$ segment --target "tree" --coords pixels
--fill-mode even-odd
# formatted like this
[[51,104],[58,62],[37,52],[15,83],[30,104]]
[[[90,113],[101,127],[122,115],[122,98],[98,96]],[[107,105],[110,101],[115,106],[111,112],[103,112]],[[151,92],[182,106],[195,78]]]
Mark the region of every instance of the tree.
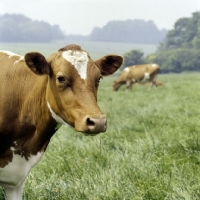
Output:
[[144,63],[144,57],[143,59],[144,53],[140,50],[131,50],[131,51],[124,54],[124,61],[123,65],[126,67],[128,66],[140,64]]
[[111,21],[101,28],[95,27],[92,32],[89,36],[90,41],[101,41],[120,42],[131,43],[152,44],[157,44],[164,39],[164,38],[166,34],[167,30],[159,30],[156,26],[153,21],[147,21],[141,20],[136,19],[136,20],[115,21]]
[[179,19],[175,22],[174,29],[170,30],[166,36],[165,40],[161,43],[157,50],[155,57],[151,57],[152,60],[161,66],[161,72],[174,72],[178,73],[184,71],[200,71],[200,56],[199,52],[200,48],[200,12],[193,13],[191,18],[183,18]]
[[174,29],[170,30],[167,34],[165,39],[163,43],[161,43],[158,49],[159,50],[166,50],[180,48],[190,48],[194,47],[196,48],[200,48],[200,12],[196,12],[194,13],[193,13],[191,18],[183,18],[179,19],[175,22]]
[[58,25],[51,26],[51,25],[43,21],[32,21],[31,19],[19,14],[6,14],[2,16],[0,16],[0,41],[3,42],[49,42],[53,40],[65,39],[65,36],[61,30],[60,29]]
[[183,71],[200,71],[200,57],[199,50],[192,48],[194,49],[188,48],[178,48],[180,49],[175,49],[167,50],[163,52],[157,53],[156,56],[153,57],[153,62],[159,64],[161,67],[161,72],[166,73],[172,72],[179,73]]

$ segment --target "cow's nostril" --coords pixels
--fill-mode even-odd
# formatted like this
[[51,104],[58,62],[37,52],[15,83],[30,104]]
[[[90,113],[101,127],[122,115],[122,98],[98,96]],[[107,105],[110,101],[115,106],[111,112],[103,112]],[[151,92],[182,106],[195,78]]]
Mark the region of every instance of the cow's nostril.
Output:
[[86,122],[88,127],[89,126],[95,126],[95,122],[93,121],[89,118],[88,117]]

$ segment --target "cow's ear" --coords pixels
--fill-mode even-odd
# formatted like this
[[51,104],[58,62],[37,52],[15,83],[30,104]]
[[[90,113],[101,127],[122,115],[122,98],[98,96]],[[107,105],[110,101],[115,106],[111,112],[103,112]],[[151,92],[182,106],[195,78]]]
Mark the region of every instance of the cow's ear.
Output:
[[27,53],[25,56],[25,60],[26,64],[34,73],[38,75],[42,75],[45,74],[50,75],[50,70],[51,72],[50,68],[51,69],[49,64],[46,59],[43,55],[37,52],[30,52],[32,53]]
[[95,62],[97,66],[98,66],[100,70],[102,75],[105,76],[111,75],[112,74],[119,69],[123,62],[123,58],[121,56],[115,55],[108,55],[106,56],[105,56],[101,58],[96,61]]

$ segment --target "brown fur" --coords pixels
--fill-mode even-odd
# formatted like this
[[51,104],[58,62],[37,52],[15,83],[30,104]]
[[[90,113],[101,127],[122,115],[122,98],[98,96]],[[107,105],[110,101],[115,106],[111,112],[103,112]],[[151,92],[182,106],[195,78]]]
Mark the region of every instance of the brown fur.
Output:
[[[156,77],[159,71],[160,71],[160,67],[158,65],[152,64],[145,64],[143,65],[138,65],[132,66],[125,68],[119,77],[113,84],[113,91],[117,91],[123,84],[126,84],[127,88],[132,89],[132,84],[143,81],[146,82],[148,81],[150,84],[149,90],[153,85],[157,86],[156,83]],[[144,80],[145,76],[145,73],[149,73],[149,75],[148,79]]]
[[[57,123],[50,112],[46,102],[50,104],[52,110],[77,131],[87,134],[95,134],[106,131],[106,117],[97,104],[97,91],[100,77],[103,75],[109,75],[115,72],[121,65],[123,60],[121,56],[115,55],[108,55],[94,62],[88,55],[87,79],[83,81],[74,66],[62,57],[62,52],[67,50],[78,51],[83,51],[79,45],[69,45],[61,49],[46,59],[43,55],[37,52],[27,53],[23,59],[16,55],[9,56],[6,52],[0,52],[0,78],[1,82],[0,87],[0,173],[0,185],[2,184],[14,188],[9,180],[2,182],[1,177],[1,172],[5,167],[11,163],[14,155],[19,155],[28,162],[31,155],[35,155],[39,152],[45,151],[50,139],[56,131]],[[58,82],[58,77],[64,77],[63,82]],[[96,129],[95,123],[102,123],[102,120],[104,124],[100,124]],[[19,179],[18,185],[22,185]],[[24,180],[25,176],[20,180]]]

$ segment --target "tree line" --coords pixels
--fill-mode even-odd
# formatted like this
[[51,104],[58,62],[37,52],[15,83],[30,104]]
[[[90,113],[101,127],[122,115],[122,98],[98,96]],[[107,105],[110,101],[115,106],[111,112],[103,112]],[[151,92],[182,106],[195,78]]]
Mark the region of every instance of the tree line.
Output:
[[191,17],[185,18],[181,18],[176,21],[174,25],[174,29],[170,30],[167,34],[165,40],[160,44],[153,60],[155,62],[159,63],[162,67],[162,72],[176,72],[178,73],[184,71],[200,71],[200,12],[194,12]]
[[[191,17],[186,18],[181,18],[176,21],[173,29],[168,32],[165,38],[159,45],[156,52],[146,57],[145,58],[143,52],[135,50],[130,51],[124,55],[125,59],[124,66],[145,63],[158,63],[161,67],[161,72],[166,73],[174,72],[179,73],[185,71],[200,71],[200,12],[194,12]],[[135,61],[132,61],[134,57]]]
[[94,41],[117,42],[149,44],[159,44],[164,38],[168,30],[159,30],[156,26],[153,21],[135,20],[115,21],[111,21],[101,28],[95,27],[90,34],[86,36],[78,35],[67,35],[62,31],[58,25],[51,26],[49,23],[42,21],[34,21],[27,17],[23,15],[19,14],[7,14],[0,16],[0,42],[49,42],[55,40],[61,40],[65,39],[67,40]]
[[92,32],[89,36],[90,41],[100,41],[119,42],[129,43],[148,44],[158,44],[164,39],[167,32],[167,29],[159,30],[153,21],[146,21],[138,19],[132,20],[128,19],[130,20],[121,21],[117,20],[118,21],[112,21],[108,22],[105,26],[101,28],[95,27]]
[[0,42],[49,42],[53,40],[61,40],[65,38],[65,36],[58,25],[51,26],[51,25],[46,22],[42,21],[32,21],[31,19],[20,14],[7,14],[0,16]]
[[104,27],[100,28],[95,27],[89,36],[76,35],[65,35],[58,25],[52,26],[46,22],[42,21],[34,21],[20,14],[7,14],[0,16],[0,42],[50,42],[54,40],[72,39],[88,41],[99,41],[120,42],[124,42],[148,44],[158,44],[157,51],[153,54],[144,57],[143,51],[133,50],[124,54],[124,66],[126,66],[144,63],[158,63],[161,67],[161,72],[165,73],[174,72],[178,73],[184,71],[200,71],[200,56],[199,52],[200,48],[200,12],[194,12],[191,17],[187,17],[181,18],[176,21],[172,30],[158,30],[153,21],[136,20],[116,21],[108,22]]

